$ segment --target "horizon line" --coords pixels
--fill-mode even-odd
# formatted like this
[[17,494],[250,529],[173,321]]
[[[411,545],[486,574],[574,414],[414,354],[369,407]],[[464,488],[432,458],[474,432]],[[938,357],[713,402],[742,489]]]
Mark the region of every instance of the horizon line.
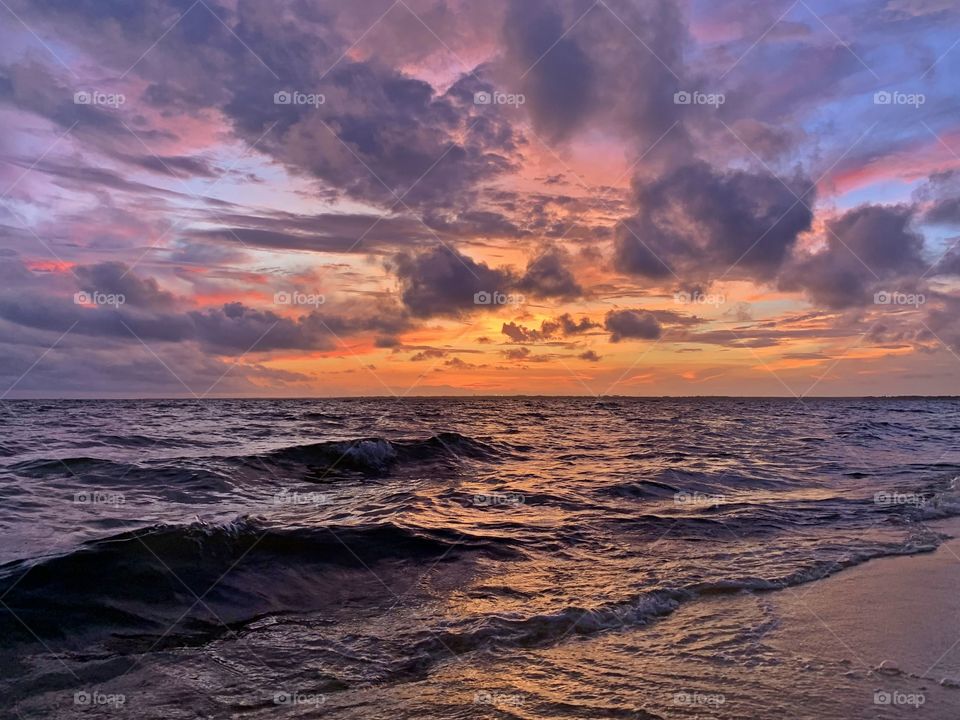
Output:
[[220,401],[228,400],[261,401],[376,400],[390,400],[395,401],[448,399],[452,400],[473,399],[580,399],[592,400],[617,399],[651,400],[680,399],[777,400],[789,400],[801,402],[808,400],[859,400],[884,399],[960,399],[960,395],[891,394],[887,395],[815,395],[799,397],[788,395],[599,395],[575,394],[571,395],[523,394],[439,394],[435,395],[411,395],[403,396],[381,395],[299,396],[261,396],[257,395],[241,396],[232,395],[218,396],[163,395],[151,396],[47,396],[1,398],[0,402],[65,401]]

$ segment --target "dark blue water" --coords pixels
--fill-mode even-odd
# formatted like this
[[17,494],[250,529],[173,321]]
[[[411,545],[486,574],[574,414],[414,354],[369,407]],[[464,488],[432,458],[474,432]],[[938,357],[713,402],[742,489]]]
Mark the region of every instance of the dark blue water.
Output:
[[[483,398],[479,399],[155,401],[31,401],[5,403],[0,414],[0,702],[16,717],[686,717],[665,713],[648,686],[628,684],[587,651],[568,676],[537,669],[522,682],[507,667],[521,658],[568,651],[590,637],[630,638],[632,652],[677,657],[696,651],[719,627],[697,627],[675,634],[668,646],[645,646],[648,628],[679,610],[721,595],[794,588],[873,557],[930,551],[942,540],[927,521],[960,513],[952,481],[960,472],[960,401],[952,399],[828,400]],[[705,704],[705,717],[735,717]],[[750,698],[763,718],[764,699]]]

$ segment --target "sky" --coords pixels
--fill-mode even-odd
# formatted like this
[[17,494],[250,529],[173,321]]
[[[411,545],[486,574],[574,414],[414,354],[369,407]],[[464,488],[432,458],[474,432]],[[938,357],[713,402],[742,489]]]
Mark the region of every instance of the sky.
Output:
[[824,396],[957,394],[960,371],[960,7],[952,0],[772,0],[717,3],[700,0],[220,0],[3,0],[0,9],[0,399],[40,397],[406,396],[467,394]]

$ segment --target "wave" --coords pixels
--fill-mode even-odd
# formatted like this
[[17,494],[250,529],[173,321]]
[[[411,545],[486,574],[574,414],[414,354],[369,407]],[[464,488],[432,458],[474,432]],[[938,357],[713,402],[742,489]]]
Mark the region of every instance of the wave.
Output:
[[72,491],[81,491],[90,484],[101,489],[105,487],[130,488],[142,495],[148,493],[159,495],[170,501],[198,502],[211,501],[235,490],[236,485],[232,478],[216,469],[203,467],[192,462],[173,464],[162,462],[137,464],[89,457],[71,457],[59,459],[39,459],[13,464],[9,469],[21,476],[32,478],[45,478],[49,476],[64,478],[63,485],[69,485]]
[[29,477],[40,477],[51,474],[68,474],[72,475],[89,474],[120,475],[137,467],[132,464],[85,456],[60,458],[41,458],[14,463],[8,468],[15,473]]
[[504,456],[505,449],[453,432],[445,432],[420,440],[389,440],[377,437],[313,443],[282,448],[263,454],[240,458],[245,464],[300,465],[329,472],[340,471],[350,471],[374,475],[386,474],[395,465],[406,462],[421,462],[473,459],[494,460]]
[[266,525],[255,519],[244,517],[225,524],[158,525],[90,542],[64,555],[0,565],[0,596],[13,612],[0,615],[0,646],[42,639],[64,639],[77,634],[159,634],[185,616],[182,631],[203,636],[224,630],[220,622],[209,622],[210,614],[228,624],[241,623],[267,613],[298,612],[316,608],[335,589],[337,572],[371,568],[388,561],[415,564],[455,560],[467,553],[479,553],[503,560],[520,556],[515,542],[499,537],[466,534],[452,530],[413,528],[390,524],[285,528]]
[[[352,472],[368,475],[385,475],[395,466],[406,463],[454,462],[466,459],[495,461],[512,455],[515,450],[502,443],[495,445],[454,432],[443,432],[425,439],[389,440],[377,437],[310,443],[285,447],[259,454],[216,458],[221,463],[246,465],[253,468],[298,466],[326,474]],[[202,459],[133,463],[86,456],[59,458],[40,458],[18,462],[8,466],[11,471],[24,477],[44,477],[50,475],[66,475],[82,479],[90,478],[99,481],[149,481],[151,486],[164,482],[179,483],[199,476],[213,487],[221,483],[217,473],[193,466]],[[222,487],[229,489],[229,482]]]
[[684,604],[708,597],[740,594],[744,592],[761,593],[777,591],[815,581],[876,558],[930,552],[936,549],[937,542],[911,540],[899,545],[879,546],[869,551],[858,552],[838,561],[820,560],[781,577],[769,578],[750,576],[725,578],[697,583],[682,587],[651,589],[629,598],[592,607],[568,606],[553,612],[525,616],[520,613],[474,617],[458,621],[447,626],[419,632],[407,640],[411,649],[407,669],[422,670],[435,662],[457,655],[498,646],[515,647],[541,647],[558,643],[576,635],[585,635],[643,627],[671,614]]

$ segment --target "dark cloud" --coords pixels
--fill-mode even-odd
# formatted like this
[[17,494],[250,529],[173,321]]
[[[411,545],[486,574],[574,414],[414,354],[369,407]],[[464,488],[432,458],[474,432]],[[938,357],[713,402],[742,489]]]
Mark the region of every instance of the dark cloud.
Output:
[[514,322],[504,323],[500,331],[514,342],[522,343],[527,342],[538,342],[583,333],[602,326],[586,317],[582,317],[578,322],[569,314],[564,314],[556,318],[542,321],[540,329],[527,328]]
[[160,156],[149,154],[121,154],[117,157],[130,165],[162,175],[171,175],[182,179],[194,177],[212,178],[218,175],[217,169],[205,158],[189,156]]
[[402,344],[399,338],[392,336],[377,336],[374,341],[374,346],[378,348],[396,348]]
[[58,179],[62,185],[75,190],[89,192],[97,191],[102,189],[125,192],[138,195],[155,196],[191,200],[190,196],[128,179],[118,172],[110,169],[79,164],[67,164],[46,160],[34,163],[23,161],[14,161],[14,163],[23,167]]
[[484,364],[476,364],[467,362],[458,357],[454,357],[443,362],[445,366],[461,370],[481,368],[487,366]]
[[566,299],[572,299],[583,294],[583,289],[578,283],[568,266],[569,254],[557,245],[547,248],[529,262],[525,272],[516,286],[519,290],[541,297],[554,297]]
[[549,247],[530,260],[522,276],[508,268],[492,268],[483,262],[475,261],[453,248],[438,246],[431,250],[419,254],[401,253],[395,255],[388,265],[400,281],[402,302],[415,316],[424,317],[435,315],[458,316],[469,310],[483,309],[491,304],[477,299],[479,293],[513,295],[517,299],[530,295],[534,297],[572,299],[583,292],[567,265],[569,258],[566,252],[557,247]]
[[424,223],[437,232],[465,237],[502,237],[517,238],[527,236],[530,232],[522,229],[509,217],[503,213],[486,210],[469,210],[464,212],[445,214],[428,211],[424,218]]
[[516,280],[511,271],[491,268],[483,262],[475,261],[454,249],[438,246],[432,250],[417,255],[397,254],[390,263],[401,284],[401,297],[404,305],[417,317],[442,316],[458,316],[466,311],[484,307],[475,300],[478,293],[509,292]]
[[446,357],[448,353],[444,350],[435,348],[429,348],[414,354],[416,355],[411,356],[410,360],[415,362]]
[[[410,317],[400,307],[386,302],[354,302],[342,312],[334,308],[314,311],[292,317],[234,302],[215,307],[187,310],[178,309],[182,301],[161,288],[155,278],[141,278],[122,263],[109,262],[75,267],[73,275],[46,277],[10,270],[8,287],[0,291],[0,319],[25,328],[60,333],[71,327],[70,335],[124,340],[133,347],[142,343],[195,343],[214,353],[231,354],[289,349],[331,349],[340,345],[343,338],[366,332],[391,336],[410,328]],[[15,259],[3,265],[14,269],[23,265]],[[107,297],[102,302],[91,298],[95,292]],[[86,293],[87,297],[76,297],[77,292]]]
[[[518,142],[511,125],[500,115],[482,114],[486,107],[474,105],[473,96],[458,85],[439,96],[429,84],[372,61],[358,62],[344,59],[324,78],[323,91],[327,102],[314,109],[272,104],[272,94],[283,87],[269,80],[239,87],[225,109],[241,134],[253,143],[270,127],[275,128],[263,139],[262,147],[293,170],[308,173],[349,196],[401,209],[405,206],[420,208],[467,207],[476,200],[475,187],[515,168],[512,156]],[[311,79],[303,77],[293,87],[313,90]]]
[[786,290],[802,290],[808,293],[813,301],[831,308],[861,307],[873,304],[876,291],[910,292],[916,289],[917,279],[928,267],[923,258],[924,238],[911,228],[915,210],[909,206],[866,205],[853,209],[828,222],[824,248],[816,253],[801,255],[785,270],[779,284]]
[[79,266],[73,270],[79,281],[80,289],[89,293],[95,292],[122,296],[126,305],[156,308],[174,305],[175,299],[172,294],[162,289],[154,278],[142,279],[133,273],[126,264],[118,262],[106,262],[89,266]]
[[417,243],[436,242],[436,234],[417,219],[407,216],[387,217],[354,213],[325,213],[313,215],[301,215],[279,212],[271,214],[247,214],[231,212],[210,213],[209,220],[227,226],[215,229],[192,231],[191,237],[202,240],[274,249],[301,250],[319,252],[341,252],[368,253],[393,248],[403,248]]
[[952,226],[960,225],[960,171],[953,170],[932,174],[927,182],[917,193],[917,198],[929,205],[923,220],[929,223]]
[[535,355],[526,347],[514,348],[501,351],[501,353],[506,359],[514,361],[533,362],[546,362],[550,359],[544,355]]
[[604,326],[611,333],[610,342],[619,342],[626,339],[632,339],[655,340],[661,337],[662,327],[655,316],[646,310],[638,309],[611,310],[605,317]]
[[[20,106],[68,127],[79,119],[78,129],[108,151],[129,134],[119,120],[124,118],[142,140],[176,140],[181,130],[173,120],[184,115],[199,118],[216,112],[226,118],[238,136],[287,166],[294,173],[315,177],[346,196],[393,207],[400,196],[409,207],[469,207],[478,185],[511,170],[519,138],[509,117],[473,103],[474,87],[490,86],[482,68],[465,70],[461,81],[440,94],[429,83],[405,73],[399,56],[422,57],[427,47],[435,48],[435,38],[404,7],[373,9],[377,3],[323,4],[299,2],[287,11],[273,13],[257,3],[195,3],[178,0],[148,0],[133,8],[125,3],[15,3],[27,22],[90,54],[116,77],[133,70],[138,82],[124,88],[128,93],[125,114],[73,103],[72,93],[50,77],[34,77],[40,70],[7,71],[0,80],[0,102],[6,96]],[[406,23],[409,30],[361,61],[347,53],[388,10],[383,29]],[[174,173],[208,174],[209,168],[191,159],[157,152]],[[273,97],[279,90],[324,95],[324,103],[315,105],[276,104]],[[163,165],[129,152],[117,154],[156,172]],[[143,103],[153,111],[134,117],[131,109]],[[433,20],[443,27],[456,13],[443,13]],[[157,43],[157,29],[169,29]]]
[[512,55],[523,79],[519,89],[514,91],[523,93],[537,132],[553,142],[567,137],[587,116],[593,103],[596,74],[591,58],[567,29],[577,18],[565,19],[558,11],[555,3],[548,3],[541,0],[512,0],[509,5],[505,28],[506,46]]
[[578,358],[591,362],[598,362],[603,358],[594,351],[590,349],[579,354]]
[[615,263],[619,270],[655,279],[662,279],[674,274],[685,280],[697,280],[721,275],[736,264],[731,276],[768,280],[775,276],[795,245],[798,234],[811,228],[812,213],[805,204],[813,202],[808,194],[801,203],[797,198],[811,184],[803,178],[784,181],[768,174],[737,170],[722,172],[700,162],[678,168],[655,180],[637,187],[638,213],[620,224],[615,243]]

